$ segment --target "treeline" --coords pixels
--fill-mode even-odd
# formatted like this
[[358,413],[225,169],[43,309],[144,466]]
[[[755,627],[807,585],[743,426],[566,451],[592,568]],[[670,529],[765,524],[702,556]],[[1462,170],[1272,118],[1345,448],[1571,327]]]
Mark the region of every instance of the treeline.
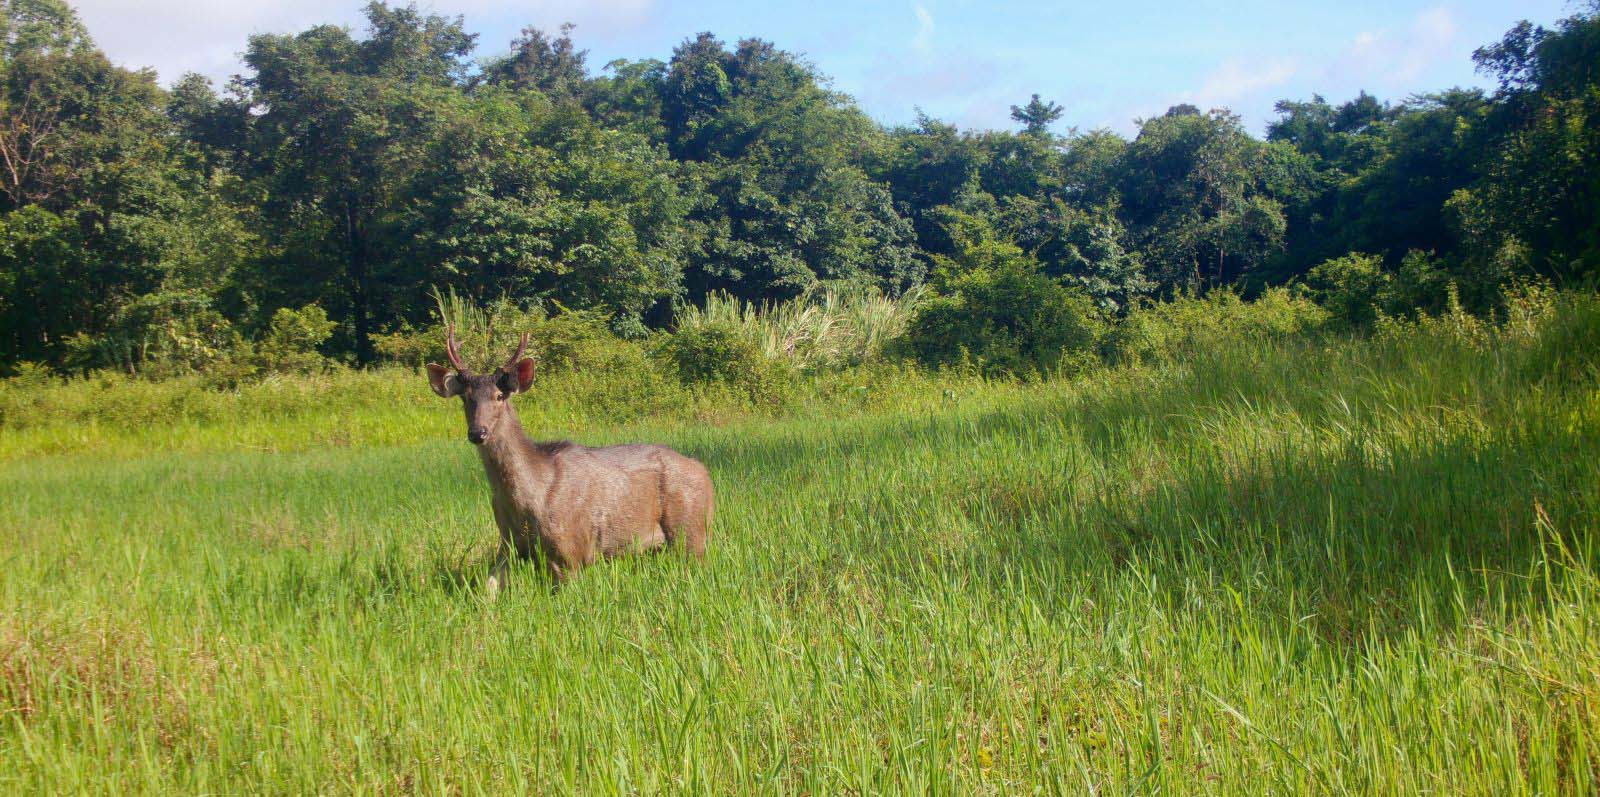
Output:
[[707,33],[682,43],[668,60],[615,61],[595,71],[569,34],[526,29],[506,54],[480,61],[461,20],[372,2],[362,36],[336,25],[249,39],[243,74],[221,89],[193,74],[163,90],[153,73],[113,66],[62,0],[4,0],[0,29],[0,370],[28,362],[68,371],[107,368],[152,374],[252,363],[267,370],[296,362],[309,346],[355,365],[380,359],[379,340],[400,340],[436,321],[434,291],[549,313],[583,311],[626,339],[673,327],[682,308],[724,294],[749,302],[781,302],[827,286],[896,294],[921,285],[932,291],[908,329],[907,350],[932,363],[985,355],[1022,369],[1047,364],[1031,352],[1067,352],[1145,301],[1225,290],[1252,297],[1273,286],[1298,285],[1351,325],[1447,307],[1492,313],[1517,281],[1594,287],[1600,261],[1600,4],[1545,28],[1523,23],[1474,55],[1480,69],[1498,78],[1497,90],[1455,89],[1390,103],[1364,94],[1346,103],[1283,101],[1264,141],[1249,134],[1234,113],[1180,106],[1141,122],[1132,140],[1105,130],[1052,132],[1064,109],[1037,96],[1013,109],[1018,132],[968,132],[931,118],[886,130],[821,81],[810,64],[759,39],[728,44]]

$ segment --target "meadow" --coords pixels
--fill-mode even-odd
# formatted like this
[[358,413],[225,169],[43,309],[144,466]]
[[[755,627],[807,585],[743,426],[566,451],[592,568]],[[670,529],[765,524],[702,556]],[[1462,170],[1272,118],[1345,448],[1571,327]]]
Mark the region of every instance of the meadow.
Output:
[[0,454],[0,791],[8,793],[1050,793],[1595,794],[1600,781],[1600,303],[1567,295],[1536,316],[1493,325],[1397,324],[1369,337],[1293,336],[1210,348],[1173,361],[1123,365],[1029,384],[882,366],[857,368],[772,406],[700,392],[606,404],[622,378],[554,375],[518,402],[531,433],[593,443],[660,440],[708,463],[719,493],[711,551],[702,564],[667,555],[605,563],[558,590],[528,565],[495,602],[479,589],[495,540],[486,484],[456,406],[431,397],[421,376],[405,368],[276,381],[228,393],[134,382],[9,388]]

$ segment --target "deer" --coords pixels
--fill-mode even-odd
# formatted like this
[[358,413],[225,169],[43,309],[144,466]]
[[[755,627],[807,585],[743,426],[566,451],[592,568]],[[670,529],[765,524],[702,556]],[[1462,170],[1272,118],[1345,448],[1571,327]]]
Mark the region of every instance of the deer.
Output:
[[509,360],[489,374],[474,374],[463,363],[452,325],[446,325],[446,353],[450,365],[427,364],[430,388],[441,398],[461,397],[465,412],[468,439],[476,448],[492,491],[491,503],[500,538],[499,550],[484,587],[491,599],[506,585],[511,556],[542,560],[557,586],[597,560],[679,546],[696,560],[705,556],[713,511],[713,483],[704,464],[663,445],[637,444],[589,447],[567,441],[535,442],[525,433],[511,398],[530,390],[534,380],[534,361],[525,357],[528,341],[526,332]]

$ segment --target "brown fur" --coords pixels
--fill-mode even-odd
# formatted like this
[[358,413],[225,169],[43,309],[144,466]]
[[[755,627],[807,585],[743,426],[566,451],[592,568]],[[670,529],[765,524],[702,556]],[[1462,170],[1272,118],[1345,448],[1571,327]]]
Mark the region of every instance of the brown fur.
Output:
[[478,375],[429,364],[429,382],[439,396],[462,396],[470,440],[476,444],[492,489],[492,506],[501,537],[501,552],[488,584],[492,594],[503,585],[510,554],[541,558],[558,582],[598,559],[678,545],[696,557],[704,555],[713,511],[713,487],[708,471],[700,462],[660,445],[626,445],[592,448],[567,442],[537,443],[528,438],[517,417],[510,397],[532,386],[532,361],[519,360],[520,350],[510,363],[490,375]]

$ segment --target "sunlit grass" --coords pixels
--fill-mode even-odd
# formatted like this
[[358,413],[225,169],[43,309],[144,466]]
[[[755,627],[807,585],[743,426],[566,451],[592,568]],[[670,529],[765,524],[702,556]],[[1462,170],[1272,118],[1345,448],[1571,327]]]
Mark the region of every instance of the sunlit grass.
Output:
[[672,444],[709,464],[720,492],[711,554],[702,565],[662,556],[600,565],[557,593],[529,567],[495,603],[476,590],[495,536],[480,465],[460,436],[460,412],[408,382],[349,411],[350,439],[329,446],[305,411],[249,419],[266,451],[221,436],[228,425],[187,419],[171,437],[104,428],[52,457],[9,439],[0,574],[0,792],[371,792],[1060,793],[1595,793],[1600,756],[1600,528],[1600,313],[1584,302],[1519,331],[1467,337],[1429,326],[1367,342],[1238,346],[1172,367],[1123,369],[1033,386],[874,382],[879,400],[810,401],[780,419],[749,411],[710,421],[677,410],[595,422],[561,397],[524,399],[534,426],[594,443],[649,438]]
[[759,304],[744,301],[718,291],[707,295],[703,307],[688,304],[679,309],[677,322],[680,330],[720,324],[736,330],[766,356],[813,367],[860,363],[880,355],[892,340],[901,337],[927,294],[927,288],[919,285],[894,298],[868,286],[837,286],[818,288],[790,301]]

